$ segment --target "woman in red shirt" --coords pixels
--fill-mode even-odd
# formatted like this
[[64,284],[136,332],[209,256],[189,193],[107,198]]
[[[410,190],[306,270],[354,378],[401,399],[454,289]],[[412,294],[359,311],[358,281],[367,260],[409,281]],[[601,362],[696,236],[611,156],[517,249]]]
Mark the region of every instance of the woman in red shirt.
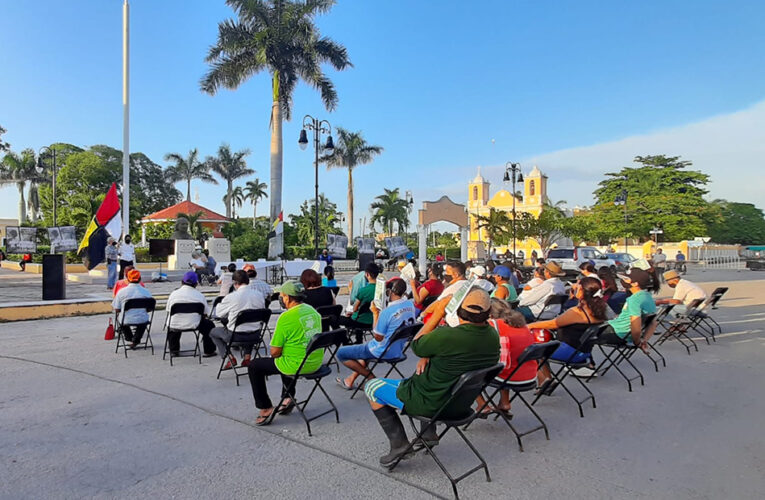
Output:
[[424,302],[427,297],[431,297],[436,298],[440,296],[444,289],[442,281],[442,266],[430,264],[427,269],[427,279],[422,285],[417,286],[415,279],[410,281],[410,285],[411,289],[416,291],[413,295],[413,301],[418,312],[424,311]]
[[[505,363],[505,368],[495,378],[499,381],[504,381],[518,366],[517,360],[527,347],[535,343],[535,338],[527,326],[524,317],[520,312],[513,310],[510,304],[504,300],[493,298],[491,302],[491,307],[489,323],[498,331],[500,338],[500,362]],[[536,381],[538,366],[536,361],[528,361],[516,372],[510,380],[511,383],[525,384],[531,382]],[[500,402],[496,408],[485,408],[481,413],[480,418],[486,418],[489,414],[499,411],[510,415],[510,398],[509,389],[500,390]],[[476,400],[480,409],[486,402],[481,395]]]

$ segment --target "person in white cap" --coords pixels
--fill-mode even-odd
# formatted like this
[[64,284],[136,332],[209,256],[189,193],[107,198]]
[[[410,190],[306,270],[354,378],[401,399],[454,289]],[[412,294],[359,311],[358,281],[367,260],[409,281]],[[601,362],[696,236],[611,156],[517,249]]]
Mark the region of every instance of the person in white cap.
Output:
[[485,266],[477,265],[472,267],[469,271],[469,278],[475,277],[476,281],[474,282],[474,286],[482,289],[489,293],[490,293],[495,289],[495,285],[486,279],[486,271]]
[[672,298],[663,299],[659,299],[654,302],[658,305],[675,304],[673,311],[680,314],[684,314],[687,310],[687,306],[697,299],[705,300],[707,296],[706,292],[694,283],[681,277],[676,270],[670,270],[663,273],[663,277],[669,287],[675,290]]

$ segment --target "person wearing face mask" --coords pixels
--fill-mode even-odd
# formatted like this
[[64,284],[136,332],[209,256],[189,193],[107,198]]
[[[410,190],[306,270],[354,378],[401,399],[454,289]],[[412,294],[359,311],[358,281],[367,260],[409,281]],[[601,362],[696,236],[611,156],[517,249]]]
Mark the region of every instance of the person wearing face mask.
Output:
[[[444,276],[444,281],[446,286],[443,291],[438,297],[438,299],[425,309],[422,313],[423,322],[427,323],[433,315],[439,303],[443,303],[444,308],[452,296],[468,283],[465,276],[466,270],[465,264],[459,261],[449,261],[446,265]],[[458,320],[453,314],[447,318],[453,326],[456,326]]]
[[410,285],[412,289],[417,291],[413,295],[413,299],[416,309],[420,312],[424,309],[423,304],[425,300],[429,297],[437,298],[444,290],[444,286],[442,282],[442,270],[440,264],[434,263],[427,266],[427,280],[417,288],[415,280],[411,280]]
[[124,279],[125,273],[125,268],[128,266],[134,266],[135,255],[135,251],[131,236],[129,234],[124,236],[123,243],[119,245],[119,255],[120,261],[119,278],[120,280]]
[[[260,291],[249,287],[249,278],[244,270],[238,270],[233,273],[232,279],[235,290],[225,296],[215,309],[215,313],[218,318],[226,321],[227,326],[214,328],[210,333],[210,337],[216,345],[217,351],[223,360],[226,355],[226,347],[232,336],[234,327],[237,318],[242,311],[265,308],[265,299]],[[261,326],[260,322],[242,324],[235,328],[239,332],[251,332],[259,330]],[[243,347],[243,361],[241,366],[246,366],[250,363],[252,345]],[[237,359],[230,353],[229,362],[222,368],[227,371],[237,365]]]
[[108,275],[107,282],[107,290],[112,290],[114,287],[117,280],[117,265],[119,257],[119,252],[117,248],[117,241],[112,237],[107,238],[107,245],[105,248],[105,259],[106,257]]

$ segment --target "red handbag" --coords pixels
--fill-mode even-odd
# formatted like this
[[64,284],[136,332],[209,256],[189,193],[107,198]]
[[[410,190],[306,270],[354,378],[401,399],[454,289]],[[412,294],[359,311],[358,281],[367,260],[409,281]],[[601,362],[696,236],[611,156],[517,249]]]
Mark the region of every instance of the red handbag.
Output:
[[114,327],[112,322],[112,318],[109,318],[109,323],[106,329],[105,333],[104,340],[113,340],[115,337]]
[[531,330],[535,338],[535,343],[544,343],[548,342],[552,339],[552,335],[549,330],[543,329],[535,329],[537,328]]

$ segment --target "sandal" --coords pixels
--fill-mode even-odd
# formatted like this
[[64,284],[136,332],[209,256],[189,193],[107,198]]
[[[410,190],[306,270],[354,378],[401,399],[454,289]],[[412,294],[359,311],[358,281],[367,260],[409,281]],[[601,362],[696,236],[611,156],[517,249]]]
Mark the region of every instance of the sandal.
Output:
[[535,396],[540,395],[548,395],[547,392],[551,385],[553,381],[553,377],[547,379],[540,385],[539,386],[535,392]]
[[284,404],[280,405],[278,409],[276,410],[278,414],[283,415],[288,415],[292,412],[296,405],[295,404],[294,400],[290,400],[289,404]]
[[344,390],[350,391],[354,390],[356,387],[352,385],[351,386],[347,385],[344,378],[337,377],[336,380],[335,378],[337,384],[341,386]]
[[275,410],[272,410],[272,412],[266,415],[258,415],[255,422],[255,425],[259,426],[263,426],[268,425],[271,423],[271,418]]

